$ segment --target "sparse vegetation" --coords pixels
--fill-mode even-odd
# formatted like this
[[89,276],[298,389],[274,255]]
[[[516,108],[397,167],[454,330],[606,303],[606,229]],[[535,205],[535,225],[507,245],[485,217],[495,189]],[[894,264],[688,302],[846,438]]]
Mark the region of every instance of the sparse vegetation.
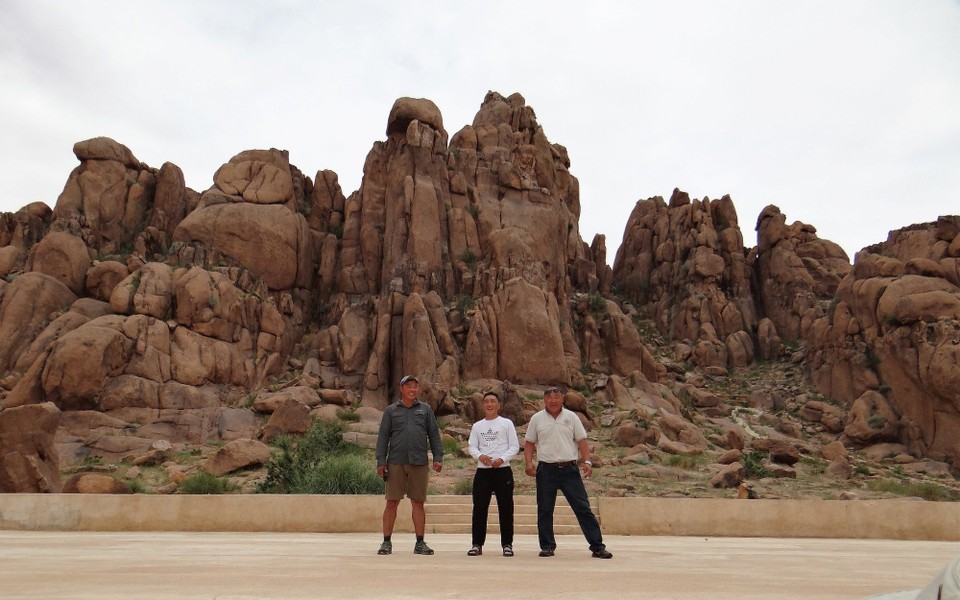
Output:
[[476,265],[478,261],[478,257],[474,250],[470,248],[466,248],[460,255],[460,260],[464,263],[470,268],[473,269]]
[[685,470],[694,470],[708,461],[707,457],[702,454],[697,455],[669,455],[664,463],[668,466]]
[[455,309],[463,314],[470,310],[474,308],[476,304],[476,298],[471,296],[463,295],[458,298],[455,304]]
[[353,410],[349,409],[339,408],[336,412],[338,419],[345,422],[359,422],[361,418],[360,414]]
[[587,297],[587,309],[593,314],[597,316],[603,317],[608,315],[607,302],[606,300],[600,292],[592,292]]
[[870,490],[894,494],[906,497],[917,497],[932,501],[955,501],[959,499],[956,491],[931,482],[907,483],[890,479],[878,479],[868,482],[867,486]]
[[456,495],[472,495],[472,478],[467,478],[458,480],[454,485],[452,493]]
[[463,381],[461,379],[451,391],[451,395],[455,398],[465,398],[471,395],[477,391],[474,387],[468,385]]
[[319,494],[375,494],[383,492],[384,483],[376,474],[375,466],[363,455],[358,447],[345,443],[342,438],[343,424],[338,422],[317,421],[305,435],[297,438],[290,436],[280,436],[274,442],[275,451],[268,465],[266,478],[257,488],[257,492],[268,493]]

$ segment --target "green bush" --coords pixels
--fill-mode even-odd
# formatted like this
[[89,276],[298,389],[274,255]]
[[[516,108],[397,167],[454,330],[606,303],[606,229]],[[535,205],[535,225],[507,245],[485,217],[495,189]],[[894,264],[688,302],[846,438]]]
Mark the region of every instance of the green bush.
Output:
[[257,491],[264,493],[317,494],[373,494],[382,493],[384,489],[383,481],[376,475],[375,465],[359,455],[359,448],[344,442],[342,438],[344,426],[341,422],[317,421],[305,435],[295,439],[289,436],[280,436],[273,442],[274,452],[267,466],[267,477],[258,487]]
[[359,455],[342,454],[331,457],[304,473],[291,493],[304,494],[381,494],[384,490],[384,482],[377,475],[373,466]]
[[772,472],[768,468],[764,466],[763,462],[767,457],[767,453],[759,450],[750,450],[750,451],[742,453],[740,461],[744,468],[745,476],[749,479],[759,479],[771,476]]
[[200,471],[188,477],[178,485],[178,489],[181,493],[190,494],[221,494],[230,492],[236,490],[236,486],[226,478],[216,476],[206,472]]
[[606,300],[600,292],[593,292],[588,295],[587,300],[587,306],[589,311],[595,315],[602,317],[608,315]]
[[455,439],[451,438],[443,438],[442,443],[443,451],[445,456],[453,457],[458,455],[461,450],[461,446],[459,442]]
[[460,256],[460,260],[466,264],[471,269],[475,267],[479,259],[478,255],[470,248],[467,248],[461,252]]

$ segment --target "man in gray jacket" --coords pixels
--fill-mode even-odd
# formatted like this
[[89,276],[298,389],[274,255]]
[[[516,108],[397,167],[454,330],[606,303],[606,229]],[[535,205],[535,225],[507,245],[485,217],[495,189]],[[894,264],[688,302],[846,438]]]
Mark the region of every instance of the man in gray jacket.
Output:
[[418,400],[420,388],[419,380],[415,376],[407,375],[400,380],[400,400],[388,406],[383,415],[379,428],[376,452],[378,475],[386,481],[386,504],[383,514],[383,538],[378,554],[387,555],[392,553],[391,539],[400,500],[406,495],[411,499],[412,517],[416,536],[414,554],[431,555],[435,552],[424,542],[425,524],[425,503],[429,474],[427,450],[428,441],[433,458],[432,469],[438,473],[442,470],[443,450],[437,420],[430,406]]

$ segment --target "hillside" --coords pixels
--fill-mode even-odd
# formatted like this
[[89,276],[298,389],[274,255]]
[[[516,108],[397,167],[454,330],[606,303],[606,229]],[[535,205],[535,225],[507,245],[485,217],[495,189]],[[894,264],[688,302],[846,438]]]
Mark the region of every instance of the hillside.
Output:
[[[504,412],[522,431],[547,384],[566,388],[566,403],[590,428],[602,465],[591,485],[611,494],[730,496],[744,481],[761,497],[910,495],[941,499],[956,496],[960,446],[960,216],[940,216],[935,222],[908,225],[850,260],[839,246],[770,205],[756,217],[756,245],[746,244],[732,197],[694,199],[682,191],[637,201],[611,268],[602,235],[587,244],[578,233],[582,201],[566,148],[550,141],[522,96],[488,92],[471,124],[448,136],[439,108],[427,99],[400,98],[387,115],[386,140],[372,143],[360,189],[345,196],[331,170],[306,176],[283,150],[243,150],[219,167],[208,190],[189,190],[177,165],[148,166],[123,144],[103,136],[75,144],[78,162],[53,208],[34,202],[0,221],[0,422],[0,491],[182,491],[181,483],[200,470],[252,490],[277,438],[302,434],[316,422],[345,421],[348,439],[366,447],[403,374],[420,376],[423,396],[441,419],[452,451],[478,414],[480,391],[498,390],[504,399]],[[456,458],[433,484],[437,491],[461,490],[472,465]]]

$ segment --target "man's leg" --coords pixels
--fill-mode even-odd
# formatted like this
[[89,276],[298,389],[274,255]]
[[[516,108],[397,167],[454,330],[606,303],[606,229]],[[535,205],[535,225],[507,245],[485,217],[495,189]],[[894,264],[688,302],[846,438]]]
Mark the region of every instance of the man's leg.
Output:
[[423,501],[416,501],[411,499],[412,511],[412,518],[416,536],[420,539],[422,539],[425,533],[425,509]]
[[[482,547],[485,543],[489,506],[493,489],[493,469],[477,469],[474,477],[472,493],[473,506],[472,515],[472,544]],[[498,506],[499,504],[499,493],[498,495]]]
[[495,485],[494,489],[496,493],[499,521],[501,536],[501,546],[512,546],[514,535],[514,500],[513,496],[514,486],[513,474],[511,468],[500,468],[493,470],[496,474]]
[[537,520],[539,544],[542,550],[555,550],[556,544],[554,532],[553,519],[557,490],[556,469],[542,465],[538,465],[536,471]]
[[578,469],[576,466],[558,469],[559,487],[571,508],[574,512],[580,527],[592,551],[602,550],[605,548],[599,523],[591,509],[588,496]]
[[397,515],[398,506],[400,501],[398,500],[391,500],[387,499],[382,519],[383,523],[383,535],[387,537],[391,536],[393,530]]

